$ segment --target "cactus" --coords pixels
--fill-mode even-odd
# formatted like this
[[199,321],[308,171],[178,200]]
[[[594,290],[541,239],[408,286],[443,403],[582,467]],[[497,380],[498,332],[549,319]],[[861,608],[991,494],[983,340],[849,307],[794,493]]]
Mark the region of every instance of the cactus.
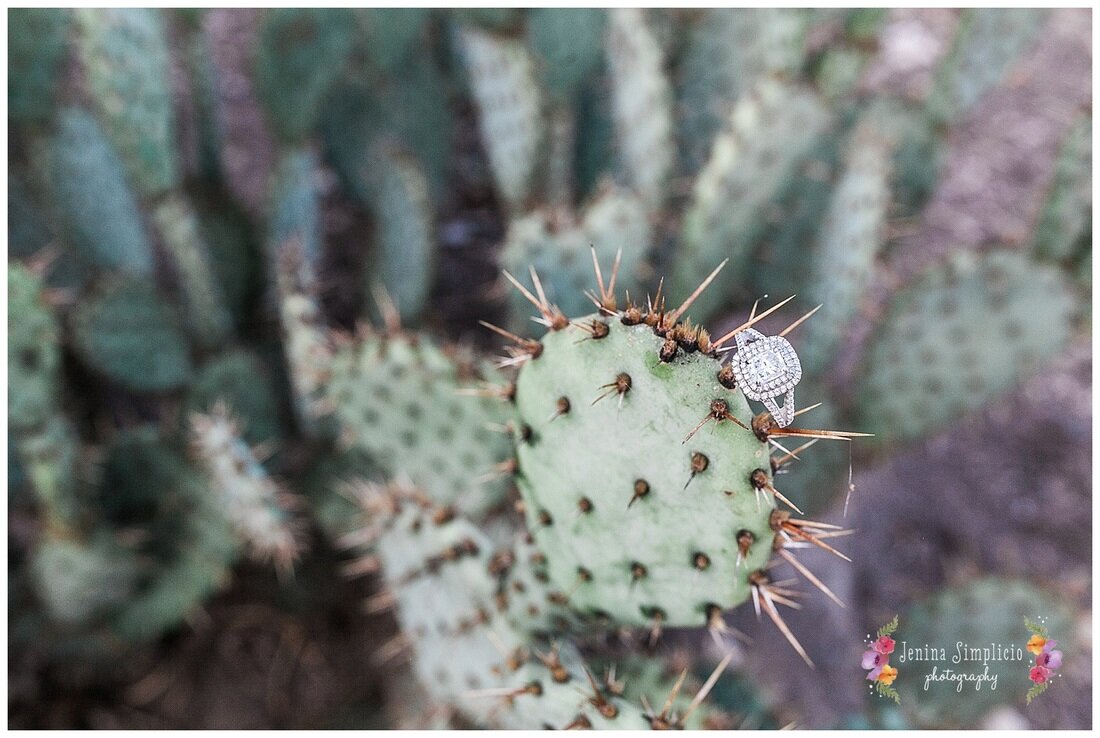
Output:
[[402,65],[409,61],[422,38],[430,19],[431,8],[380,8],[358,9],[355,14],[366,40],[365,45],[372,63],[384,72],[391,73],[399,72]]
[[425,337],[368,333],[342,341],[331,361],[330,378],[324,386],[325,400],[339,423],[346,441],[368,452],[391,478],[407,476],[440,504],[454,505],[457,509],[478,515],[502,501],[505,489],[504,480],[494,477],[493,466],[507,454],[508,442],[503,426],[507,419],[506,409],[492,398],[471,399],[459,396],[460,388],[476,393],[477,370],[436,347]]
[[[609,188],[590,201],[575,224],[571,214],[542,210],[533,212],[515,220],[510,225],[501,258],[503,269],[522,278],[529,267],[550,276],[543,285],[548,298],[567,314],[583,312],[591,303],[582,291],[591,279],[591,249],[602,263],[611,263],[621,250],[620,287],[636,295],[646,268],[645,260],[654,238],[642,201],[627,190]],[[521,294],[515,293],[512,297],[512,324],[518,330],[524,330],[527,321],[528,305]]]
[[905,676],[911,685],[921,685],[935,665],[941,673],[950,666],[956,672],[982,674],[987,667],[989,676],[997,679],[997,689],[957,690],[957,682],[933,681],[920,700],[905,700],[902,708],[919,726],[972,727],[993,707],[1019,700],[1029,687],[1028,672],[1033,657],[1022,648],[1026,641],[1025,618],[1043,617],[1044,624],[1065,652],[1072,652],[1074,628],[1066,603],[1054,593],[1024,581],[994,578],[982,578],[945,589],[913,605],[903,619],[907,642],[948,647],[948,659],[956,655],[955,644],[979,648],[994,644],[1006,647],[1014,646],[1022,652],[1023,660],[995,659],[957,664],[913,661]]
[[56,138],[52,146],[53,158],[52,186],[68,235],[81,257],[91,264],[109,270],[125,271],[138,275],[148,275],[153,269],[152,247],[146,234],[136,199],[128,184],[119,157],[92,116],[82,110],[70,108],[60,113]]
[[824,368],[839,344],[845,327],[857,311],[860,299],[870,284],[875,260],[883,244],[885,224],[891,200],[892,141],[870,115],[854,132],[845,158],[845,170],[832,195],[814,256],[814,273],[809,290],[811,299],[822,304],[821,316],[816,330],[809,334],[801,360],[805,368],[816,374]]
[[574,100],[580,87],[599,67],[602,54],[606,12],[600,9],[531,8],[527,18],[527,35],[543,87],[553,99],[568,102]]
[[1092,154],[1091,117],[1082,117],[1069,132],[1059,154],[1047,202],[1036,226],[1033,250],[1037,257],[1057,262],[1066,262],[1088,251],[1088,236],[1091,232]]
[[354,15],[350,9],[292,8],[276,8],[264,13],[259,34],[255,71],[257,92],[268,112],[270,123],[279,135],[289,142],[299,141],[314,129],[320,118],[323,104],[351,50],[355,25]]
[[719,304],[722,295],[729,295],[735,279],[740,275],[760,225],[758,221],[760,207],[776,194],[797,164],[810,150],[818,134],[827,127],[829,116],[819,100],[810,92],[768,81],[761,84],[739,101],[730,118],[731,128],[716,139],[710,157],[693,186],[692,201],[685,213],[681,236],[681,245],[671,282],[673,292],[685,294],[702,279],[714,264],[728,257],[731,263],[715,284],[715,289],[703,295],[695,309],[702,315],[710,315]]
[[809,21],[807,11],[795,9],[751,9],[716,8],[706,10],[692,29],[683,60],[683,82],[678,102],[681,117],[682,145],[689,170],[695,172],[704,164],[713,141],[726,125],[735,102],[768,75],[792,76],[805,59],[804,43]]
[[186,411],[208,414],[219,402],[223,404],[240,423],[242,436],[250,445],[278,439],[281,428],[278,397],[275,385],[265,365],[256,353],[238,348],[211,360],[198,370],[187,392]]
[[667,193],[666,187],[675,160],[675,142],[673,136],[673,93],[665,72],[662,52],[648,27],[642,9],[619,8],[609,11],[607,38],[607,58],[611,83],[611,107],[619,155],[627,183],[634,189],[650,209],[659,209]]
[[963,11],[953,48],[940,68],[929,107],[940,120],[952,120],[969,109],[990,89],[999,84],[1011,67],[1034,40],[1046,16],[1045,10],[1032,8],[1001,8],[997,9],[969,9]]
[[[86,364],[109,379],[137,392],[160,392],[180,388],[191,378],[192,366],[186,339],[173,310],[149,283],[120,277],[111,281],[77,304],[71,320],[72,337],[77,352]],[[157,346],[157,351],[149,351],[148,346]]]
[[195,454],[204,469],[233,529],[246,545],[251,557],[260,561],[272,561],[280,574],[290,574],[303,546],[301,522],[293,513],[299,506],[298,499],[279,486],[268,474],[259,461],[254,450],[247,445],[241,437],[238,425],[229,415],[224,406],[217,406],[208,414],[193,414],[190,419],[192,441]]
[[68,53],[68,45],[73,13],[69,9],[52,8],[20,8],[10,10],[8,16],[8,62],[9,66],[8,115],[12,121],[30,123],[44,123],[52,115],[58,94],[60,71]]
[[214,277],[210,256],[196,215],[189,202],[181,196],[171,194],[153,209],[152,218],[161,235],[163,244],[171,256],[178,275],[180,290],[187,313],[189,331],[196,344],[205,348],[214,348],[226,339],[232,328],[232,317],[225,306],[218,282]]
[[171,92],[168,48],[160,9],[139,8],[113,9],[87,9],[76,11],[80,38],[79,48],[89,91],[108,136],[125,165],[129,180],[141,196],[156,196],[176,185],[179,177]]
[[542,116],[542,101],[531,55],[521,42],[496,36],[475,28],[459,27],[457,34],[471,92],[478,111],[479,125],[499,197],[510,210],[522,209],[531,194],[533,179],[544,134]]
[[109,536],[103,535],[87,543],[63,539],[46,539],[37,547],[31,566],[38,594],[51,618],[64,626],[98,621],[102,619],[132,595],[137,576],[137,565],[131,553],[121,546]]
[[1063,346],[1069,339],[1076,310],[1072,289],[1058,272],[1013,252],[995,251],[977,258],[961,253],[947,266],[933,269],[893,298],[886,320],[867,351],[864,375],[857,393],[863,427],[889,439],[912,439],[929,433],[1014,385],[1019,378]]
[[383,147],[375,157],[377,171],[372,200],[377,220],[376,240],[372,268],[368,269],[367,293],[371,294],[376,286],[384,287],[404,325],[415,323],[425,309],[434,274],[434,216],[429,198],[428,183],[415,159],[401,155],[390,147]]
[[8,267],[8,302],[9,328],[8,351],[8,427],[15,434],[42,427],[59,405],[61,356],[59,329],[56,318],[44,303],[43,286],[39,277],[29,269],[17,263]]

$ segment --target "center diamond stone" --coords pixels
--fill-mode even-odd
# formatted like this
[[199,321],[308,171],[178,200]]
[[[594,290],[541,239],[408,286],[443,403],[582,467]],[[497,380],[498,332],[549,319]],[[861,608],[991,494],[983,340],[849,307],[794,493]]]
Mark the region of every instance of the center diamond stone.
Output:
[[783,357],[776,350],[766,350],[748,360],[748,370],[759,383],[767,383],[784,375],[787,370]]

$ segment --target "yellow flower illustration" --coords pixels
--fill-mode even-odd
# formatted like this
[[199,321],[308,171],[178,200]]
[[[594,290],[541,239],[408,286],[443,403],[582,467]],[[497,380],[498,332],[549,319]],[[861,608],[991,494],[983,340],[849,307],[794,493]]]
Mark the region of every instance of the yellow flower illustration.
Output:
[[898,673],[897,669],[887,664],[888,665],[883,666],[882,670],[877,679],[880,682],[886,685],[891,685],[895,679]]
[[1027,650],[1034,655],[1039,655],[1042,651],[1047,641],[1045,637],[1034,633],[1029,640],[1026,647]]

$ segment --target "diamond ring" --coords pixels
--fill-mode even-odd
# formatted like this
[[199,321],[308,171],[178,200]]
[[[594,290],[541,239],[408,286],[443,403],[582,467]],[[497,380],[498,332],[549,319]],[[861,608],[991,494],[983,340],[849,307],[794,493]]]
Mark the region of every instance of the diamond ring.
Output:
[[[794,389],[803,374],[800,362],[790,342],[780,336],[767,336],[751,328],[735,334],[737,350],[732,360],[734,376],[743,394],[750,399],[763,403],[780,427],[786,427],[793,421],[795,412]],[[783,406],[779,406],[775,399],[785,394]]]

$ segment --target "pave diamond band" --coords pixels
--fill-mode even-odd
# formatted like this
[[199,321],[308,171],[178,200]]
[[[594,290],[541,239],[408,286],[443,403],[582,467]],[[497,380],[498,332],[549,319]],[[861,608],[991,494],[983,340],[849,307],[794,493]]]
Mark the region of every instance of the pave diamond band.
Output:
[[[794,388],[801,379],[802,371],[799,359],[789,341],[780,336],[767,336],[751,328],[735,335],[737,350],[732,361],[732,365],[736,381],[747,398],[763,403],[780,427],[785,427],[794,421]],[[775,398],[785,395],[783,405],[779,406]]]

